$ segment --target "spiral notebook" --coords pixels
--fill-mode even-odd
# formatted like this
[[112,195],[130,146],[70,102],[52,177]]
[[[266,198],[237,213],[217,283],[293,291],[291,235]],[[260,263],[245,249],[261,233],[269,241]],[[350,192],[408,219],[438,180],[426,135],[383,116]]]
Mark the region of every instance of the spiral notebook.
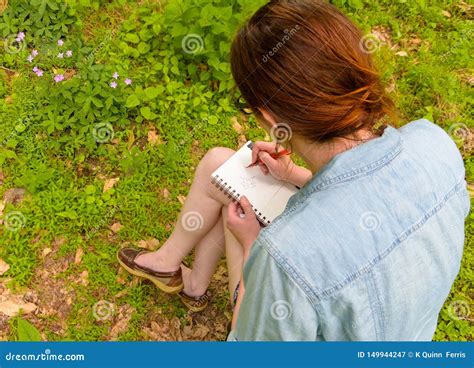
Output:
[[269,224],[278,216],[283,212],[290,197],[298,191],[297,187],[286,182],[280,181],[272,177],[271,174],[265,175],[258,166],[246,168],[252,161],[252,151],[253,143],[250,141],[244,145],[212,174],[212,183],[214,184],[230,198],[234,201],[238,201],[240,196],[244,195],[248,198],[259,221],[265,226]]

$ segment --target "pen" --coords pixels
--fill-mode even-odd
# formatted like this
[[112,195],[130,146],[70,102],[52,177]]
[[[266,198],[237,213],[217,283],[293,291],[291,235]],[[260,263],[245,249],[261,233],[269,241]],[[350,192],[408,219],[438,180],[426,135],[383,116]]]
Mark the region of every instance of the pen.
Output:
[[[284,150],[278,152],[272,153],[270,153],[270,155],[273,159],[277,159],[283,156],[292,154],[290,153],[292,152],[286,149],[282,149]],[[245,168],[248,168],[253,167],[259,164],[259,163],[263,163],[258,157],[256,162],[252,163]]]

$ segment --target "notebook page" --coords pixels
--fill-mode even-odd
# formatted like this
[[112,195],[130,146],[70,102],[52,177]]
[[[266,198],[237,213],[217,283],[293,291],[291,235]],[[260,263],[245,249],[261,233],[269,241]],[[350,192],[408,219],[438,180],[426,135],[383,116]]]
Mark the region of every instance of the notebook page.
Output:
[[248,142],[240,149],[228,160],[212,174],[213,178],[217,179],[218,183],[234,196],[239,197],[244,194],[253,206],[259,219],[265,224],[269,223],[282,213],[290,196],[297,192],[296,187],[284,182],[276,180],[270,174],[264,175],[258,166],[246,168],[252,161],[251,150],[248,145],[252,142]]

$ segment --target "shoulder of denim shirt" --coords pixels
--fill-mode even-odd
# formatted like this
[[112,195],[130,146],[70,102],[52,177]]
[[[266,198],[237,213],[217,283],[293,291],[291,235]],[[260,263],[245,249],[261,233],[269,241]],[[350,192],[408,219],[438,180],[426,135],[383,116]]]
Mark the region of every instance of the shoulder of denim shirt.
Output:
[[459,191],[465,191],[464,168],[462,158],[456,145],[444,130],[424,118],[410,123],[399,129],[387,127],[382,136],[338,155],[316,175],[296,194],[291,198],[284,212],[269,226],[261,231],[258,241],[297,285],[303,290],[314,305],[323,299],[328,298],[372,270],[380,260],[391,255],[394,249],[403,242],[403,238],[421,224],[420,220],[434,214],[433,208],[439,208]]

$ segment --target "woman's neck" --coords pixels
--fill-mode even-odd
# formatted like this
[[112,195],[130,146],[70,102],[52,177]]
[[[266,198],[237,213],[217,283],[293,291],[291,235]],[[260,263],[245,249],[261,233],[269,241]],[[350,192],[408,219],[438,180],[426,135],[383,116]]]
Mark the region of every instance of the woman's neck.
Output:
[[337,155],[377,137],[373,132],[367,131],[360,131],[347,138],[336,138],[328,142],[320,143],[309,142],[305,139],[301,137],[293,137],[292,142],[292,147],[295,153],[299,155],[306,163],[313,174],[317,173],[319,171]]

